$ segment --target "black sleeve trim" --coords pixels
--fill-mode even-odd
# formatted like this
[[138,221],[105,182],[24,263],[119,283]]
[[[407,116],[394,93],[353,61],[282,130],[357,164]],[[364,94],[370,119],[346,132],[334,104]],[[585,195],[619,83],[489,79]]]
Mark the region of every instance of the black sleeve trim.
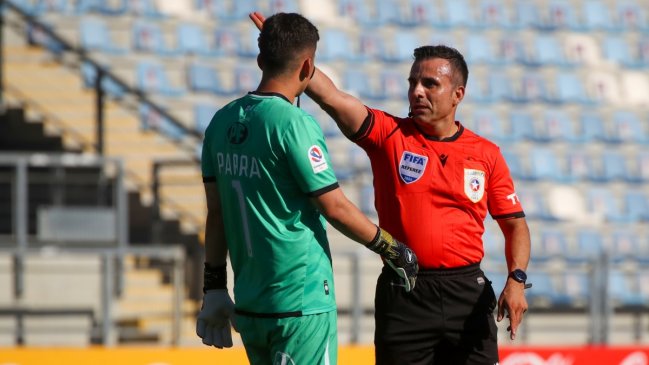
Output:
[[317,197],[333,190],[337,189],[339,186],[338,181],[334,183],[325,187],[312,192],[306,194],[310,197]]
[[214,176],[203,176],[203,183],[214,182],[216,182],[216,177]]
[[372,112],[368,109],[368,114],[363,123],[357,132],[350,136],[349,139],[353,142],[357,142],[362,139],[366,137],[372,129],[374,125],[374,117]]
[[493,216],[491,217],[496,220],[503,219],[522,218],[526,217],[525,216],[525,213],[522,211],[518,212],[516,212],[503,215]]

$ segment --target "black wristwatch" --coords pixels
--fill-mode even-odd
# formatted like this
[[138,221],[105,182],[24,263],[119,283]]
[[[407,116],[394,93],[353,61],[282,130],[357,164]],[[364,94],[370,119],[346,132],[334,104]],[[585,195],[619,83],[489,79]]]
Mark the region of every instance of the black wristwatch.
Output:
[[521,283],[525,284],[527,279],[527,275],[524,270],[519,269],[515,269],[509,273],[509,277],[520,283]]

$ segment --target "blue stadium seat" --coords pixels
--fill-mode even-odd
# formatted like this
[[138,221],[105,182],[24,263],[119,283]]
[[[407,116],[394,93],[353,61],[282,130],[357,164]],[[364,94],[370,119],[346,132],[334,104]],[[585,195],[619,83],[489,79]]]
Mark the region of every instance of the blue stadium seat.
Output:
[[175,56],[180,55],[178,51],[168,46],[165,41],[164,34],[158,24],[153,22],[141,20],[138,20],[133,23],[132,34],[133,48],[138,51],[154,53],[161,56]]
[[612,150],[604,150],[601,156],[602,170],[595,180],[602,182],[609,183],[607,182],[623,181],[628,179],[629,173],[625,156],[618,151]]
[[616,223],[627,223],[629,222],[628,218],[621,209],[620,205],[620,201],[611,190],[611,189],[605,186],[598,186],[594,187],[591,187],[586,190],[586,199],[588,211],[597,218],[602,219],[607,222]]
[[[526,216],[529,219],[547,221],[557,221],[557,217],[552,214],[548,206],[547,198],[542,190],[535,188],[529,188],[523,185],[517,188],[517,193]],[[536,256],[536,249],[534,254]]]
[[534,253],[531,257],[532,262],[545,262],[549,260],[563,260],[568,250],[568,240],[564,231],[558,229],[548,228],[542,228],[538,242],[535,243],[535,247]]
[[642,250],[639,240],[641,239],[637,233],[627,229],[617,228],[610,236],[609,255],[612,262],[617,263],[625,261],[634,261],[639,257],[649,258],[649,254],[646,250]]
[[546,30],[583,30],[576,13],[576,9],[573,7],[573,3],[566,1],[553,1],[546,7],[548,16],[539,27],[539,29]]
[[475,22],[482,28],[510,28],[512,25],[509,13],[508,12],[507,6],[500,1],[496,0],[481,0],[479,3],[479,14]]
[[584,19],[583,24],[585,30],[592,31],[598,31],[602,30],[612,32],[621,30],[621,29],[612,16],[613,12],[613,8],[609,7],[609,5],[602,1],[598,0],[591,0],[583,3],[582,5],[583,19]]
[[204,133],[210,122],[215,113],[220,107],[214,104],[208,103],[198,103],[193,105],[194,121],[194,125],[197,131]]
[[440,28],[445,26],[445,22],[442,21],[442,13],[439,7],[435,6],[430,6],[430,0],[404,0],[405,4],[405,10],[402,17],[396,21],[402,26],[434,26]]
[[599,179],[594,160],[594,157],[581,149],[576,148],[567,152],[566,159],[566,176],[571,181],[595,181]]
[[542,33],[537,33],[532,42],[531,47],[531,51],[524,60],[524,64],[530,66],[551,66],[570,67],[575,65],[566,57],[564,46],[559,38],[552,33],[548,34]]
[[110,30],[105,21],[104,20],[97,18],[84,17],[79,24],[79,31],[81,46],[85,49],[119,55],[126,53],[126,50],[114,44],[110,34]]
[[233,95],[236,91],[231,87],[227,86],[223,80],[221,73],[216,68],[197,63],[192,63],[187,66],[187,75],[189,88],[195,92],[206,92],[224,96]]
[[316,59],[327,62],[332,61],[352,61],[357,57],[350,38],[350,33],[341,29],[327,29],[323,32],[321,32],[321,38],[317,50],[318,54]]
[[138,61],[136,73],[137,86],[144,91],[174,97],[185,95],[185,90],[182,88],[172,86],[167,76],[165,68],[162,64],[152,61]]
[[281,12],[288,13],[294,12],[295,13],[301,13],[299,5],[297,0],[269,0],[269,10],[268,14],[273,14]]
[[551,142],[560,141],[577,142],[580,138],[576,131],[575,124],[572,118],[565,109],[548,109],[544,111],[539,124],[539,132],[534,136],[535,141],[542,142]]
[[546,306],[555,307],[559,306],[563,307],[571,305],[571,298],[568,296],[562,293],[553,280],[552,274],[542,271],[532,270],[528,270],[528,282],[532,283],[533,287],[527,291],[526,295],[529,299],[529,303],[533,306]]
[[644,298],[639,292],[638,277],[636,273],[627,274],[619,270],[609,270],[608,281],[608,297],[613,300],[613,305],[616,307],[635,307],[644,306],[646,303]]
[[527,179],[528,177],[520,157],[518,154],[507,150],[502,150],[503,157],[505,158],[511,174],[514,179]]
[[624,194],[623,198],[625,203],[625,213],[630,221],[635,222],[645,222],[649,221],[649,197],[643,191],[639,190],[627,190]]
[[580,77],[572,72],[559,72],[554,80],[555,88],[555,93],[547,98],[546,100],[553,103],[569,103],[587,105],[593,105],[597,102],[589,96]]
[[473,12],[473,8],[467,0],[443,0],[444,8],[443,18],[448,26],[452,28],[477,26],[479,23],[474,19]]
[[365,183],[361,186],[360,195],[359,208],[365,214],[373,217],[377,216],[376,210],[374,204],[375,199],[374,196],[374,189],[371,183]]
[[[95,88],[96,81],[97,75],[97,69],[91,64],[87,62],[82,62],[80,70],[83,82],[85,88]],[[104,92],[111,96],[115,98],[120,98],[125,95],[125,90],[111,78],[106,75],[102,80],[101,84]]]
[[13,2],[17,5],[23,4],[22,9],[29,13],[29,14],[39,16],[39,15],[56,13],[54,14],[68,14],[72,13],[72,7],[70,3],[66,0],[37,0],[32,2],[28,5],[29,1],[25,2]]
[[493,262],[497,264],[501,264],[506,261],[504,243],[504,237],[500,234],[495,233],[491,230],[485,230],[482,238],[485,258],[486,259]]
[[253,11],[253,9],[259,9],[256,0],[245,0],[227,1],[201,0],[195,0],[196,8],[200,10],[206,10],[213,16],[222,21],[230,22],[231,21],[241,21],[247,19],[249,12]]
[[161,12],[158,8],[155,0],[121,0],[127,13],[137,18],[156,19],[163,19],[167,16]]
[[177,43],[176,47],[181,54],[189,55],[193,55],[207,57],[214,57],[219,55],[217,53],[212,47],[204,31],[199,25],[194,23],[185,22],[177,25],[176,30],[176,37]]
[[590,301],[591,293],[591,279],[587,273],[582,271],[568,271],[559,276],[561,277],[562,287],[561,293],[569,298],[569,305],[582,307],[587,305]]
[[407,98],[409,84],[401,70],[388,69],[386,70],[380,70],[379,75],[380,85],[379,90],[381,90],[381,98],[390,99],[403,99]]
[[537,3],[526,0],[516,0],[514,4],[514,13],[512,19],[512,23],[513,27],[519,29],[532,28],[541,25],[541,20],[539,8],[536,4]]
[[343,79],[343,89],[350,93],[359,97],[362,99],[377,100],[385,100],[385,94],[383,90],[380,90],[371,83],[370,78],[370,73],[361,68],[351,67],[345,70],[342,75]]
[[633,178],[633,182],[640,183],[644,183],[649,182],[649,152],[642,151],[635,154],[634,160],[634,168],[630,171],[634,171]]
[[581,109],[583,110],[578,120],[579,126],[579,134],[583,137],[581,142],[587,142],[606,141],[608,138],[608,134],[601,114]]
[[78,0],[75,4],[75,13],[78,15],[82,15],[90,13],[101,13],[105,3],[101,0]]
[[611,129],[612,133],[608,137],[608,142],[621,143],[627,143],[631,142],[640,143],[649,143],[649,134],[643,126],[643,124],[638,115],[631,111],[627,110],[616,110],[612,116],[612,120],[613,128]]
[[469,33],[465,39],[465,50],[464,55],[468,64],[484,64],[497,65],[502,63],[493,48],[492,42],[485,34],[479,33]]
[[644,7],[637,1],[618,1],[615,6],[615,12],[617,23],[621,26],[624,31],[645,31],[649,28],[649,24],[647,20],[647,13]]
[[529,112],[524,110],[511,110],[509,114],[509,118],[512,137],[517,141],[528,140],[533,140],[537,134],[533,115]]
[[242,31],[239,36],[239,45],[238,56],[245,58],[256,58],[259,52],[258,43],[259,31],[254,27],[249,27]]
[[351,19],[363,26],[370,27],[384,26],[397,21],[399,12],[399,10],[396,3],[391,0],[384,0],[382,5],[378,6],[373,2],[371,6],[363,0],[337,0],[338,10],[340,15]]
[[475,124],[473,131],[484,137],[497,143],[508,142],[514,141],[506,126],[505,120],[492,109],[486,108],[481,108],[475,111],[472,118]]
[[261,70],[256,67],[241,65],[236,67],[234,71],[235,77],[235,89],[240,93],[245,93],[256,89],[261,79]]
[[351,61],[363,62],[375,60],[379,60],[382,56],[384,47],[383,46],[384,41],[377,32],[369,31],[366,29],[362,29],[357,39],[357,49],[351,56]]
[[510,101],[518,103],[529,103],[546,101],[549,99],[545,76],[538,73],[526,73],[516,81],[520,82],[520,86],[510,98]]
[[604,39],[602,49],[603,47],[603,57],[607,60],[618,64],[627,68],[642,68],[649,64],[649,58],[643,60],[640,47],[636,50],[633,50],[628,40],[622,36],[614,35],[607,35]]
[[155,130],[173,140],[180,140],[186,136],[185,130],[164,117],[148,104],[144,103],[140,103],[139,109],[141,126],[143,130]]
[[240,35],[238,31],[230,27],[219,27],[214,30],[214,47],[213,51],[216,55],[226,57],[235,57],[239,55],[241,46],[240,39]]
[[597,231],[585,229],[580,229],[576,235],[576,247],[573,249],[566,252],[566,260],[570,263],[576,264],[593,262],[605,251],[603,239],[600,233]]
[[558,156],[555,151],[550,148],[542,147],[538,147],[534,146],[530,152],[530,178],[537,180],[548,180],[556,182],[565,182],[569,180],[563,169]]
[[413,61],[413,53],[414,49],[422,45],[422,43],[416,33],[406,30],[396,30],[390,35],[391,39],[387,42],[391,45],[389,47],[385,47],[382,53],[382,60],[386,62],[396,62]]

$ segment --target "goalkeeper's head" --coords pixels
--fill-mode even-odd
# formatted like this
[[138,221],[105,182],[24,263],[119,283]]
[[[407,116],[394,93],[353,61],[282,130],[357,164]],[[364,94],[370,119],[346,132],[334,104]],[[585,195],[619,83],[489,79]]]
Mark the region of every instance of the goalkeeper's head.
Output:
[[258,39],[259,52],[258,63],[263,72],[263,78],[269,78],[282,77],[292,75],[298,70],[308,77],[301,77],[301,81],[304,81],[304,89],[315,69],[314,59],[319,36],[317,28],[308,20],[298,13],[277,13],[266,19]]

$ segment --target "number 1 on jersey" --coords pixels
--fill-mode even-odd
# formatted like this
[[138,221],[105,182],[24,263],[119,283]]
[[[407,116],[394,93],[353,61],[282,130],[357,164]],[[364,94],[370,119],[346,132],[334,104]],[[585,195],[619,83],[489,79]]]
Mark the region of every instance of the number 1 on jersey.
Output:
[[249,257],[253,257],[252,247],[249,230],[248,218],[246,212],[244,196],[240,181],[238,180],[232,180],[232,188],[236,191],[240,209],[242,224],[244,239],[246,244],[248,255]]

